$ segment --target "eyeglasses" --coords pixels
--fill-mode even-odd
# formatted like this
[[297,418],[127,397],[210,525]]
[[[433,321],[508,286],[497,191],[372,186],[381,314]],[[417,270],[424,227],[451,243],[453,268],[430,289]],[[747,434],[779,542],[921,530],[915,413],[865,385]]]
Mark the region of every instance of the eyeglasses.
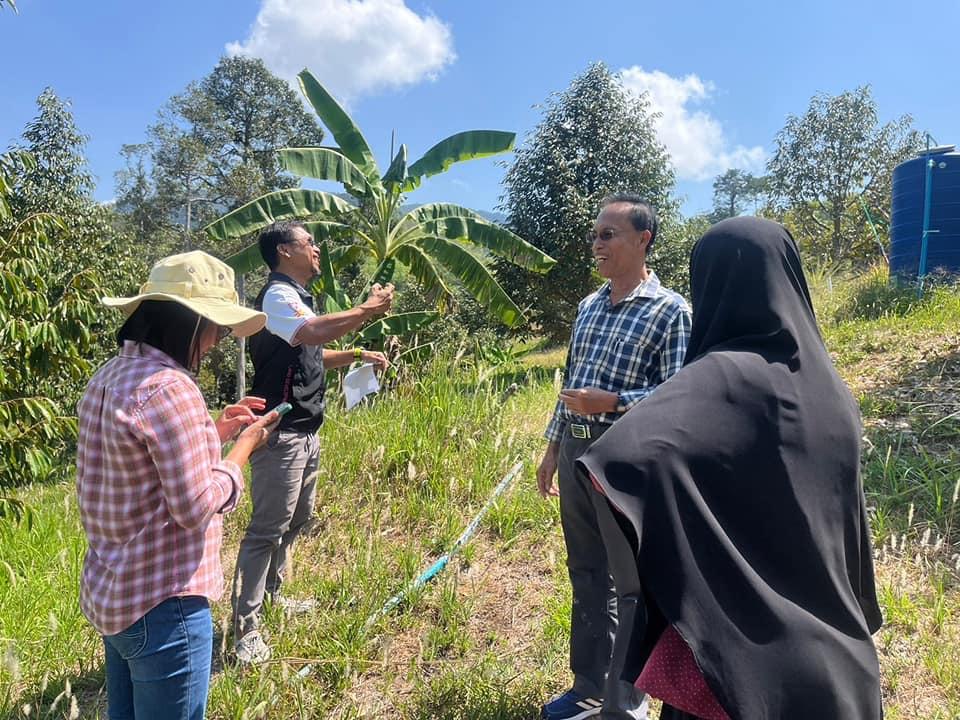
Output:
[[299,239],[295,239],[286,241],[282,241],[277,244],[295,244],[306,247],[311,248],[319,248],[316,242],[312,237],[310,240],[303,242]]
[[587,243],[592,244],[599,239],[605,242],[609,242],[619,235],[617,231],[611,228],[606,228],[599,233],[592,230],[586,234],[585,239]]
[[217,342],[219,343],[227,337],[232,333],[232,329],[227,326],[221,326],[217,325]]

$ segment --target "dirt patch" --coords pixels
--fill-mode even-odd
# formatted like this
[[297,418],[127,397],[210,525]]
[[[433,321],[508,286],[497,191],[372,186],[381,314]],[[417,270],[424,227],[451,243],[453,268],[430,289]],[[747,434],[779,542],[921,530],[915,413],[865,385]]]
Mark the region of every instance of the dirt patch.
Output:
[[899,435],[908,446],[937,454],[950,451],[960,430],[960,333],[919,335],[906,339],[892,331],[883,331],[862,340],[870,350],[864,358],[838,369],[855,396],[860,398],[865,428],[875,433]]
[[430,680],[434,674],[462,664],[465,670],[477,662],[477,655],[490,651],[501,659],[509,657],[520,673],[539,664],[537,642],[541,638],[547,600],[556,593],[553,569],[556,559],[557,545],[552,538],[544,548],[503,551],[484,539],[477,540],[470,563],[455,560],[445,573],[457,573],[456,593],[458,603],[470,611],[459,630],[466,650],[437,658],[429,658],[427,634],[438,625],[436,587],[431,588],[418,606],[404,611],[416,619],[413,624],[395,632],[387,625],[382,641],[382,662],[372,665],[357,677],[332,717],[382,717],[400,712],[417,687]]

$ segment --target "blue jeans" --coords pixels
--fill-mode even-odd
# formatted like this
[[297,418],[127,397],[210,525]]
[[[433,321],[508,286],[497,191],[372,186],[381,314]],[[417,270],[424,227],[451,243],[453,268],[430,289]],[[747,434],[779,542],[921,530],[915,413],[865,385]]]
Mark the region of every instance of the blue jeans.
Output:
[[212,620],[208,601],[205,597],[186,596],[168,598],[120,633],[103,637],[106,654],[106,678],[109,720],[203,720],[210,679],[213,633]]

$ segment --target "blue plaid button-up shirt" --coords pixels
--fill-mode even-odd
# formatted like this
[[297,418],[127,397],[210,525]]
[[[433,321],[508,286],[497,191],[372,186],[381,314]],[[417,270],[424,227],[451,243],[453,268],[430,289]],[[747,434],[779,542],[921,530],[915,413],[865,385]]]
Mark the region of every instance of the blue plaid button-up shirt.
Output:
[[581,388],[592,387],[619,393],[618,411],[587,416],[573,415],[560,400],[544,435],[549,441],[560,442],[568,422],[610,424],[652,392],[660,384],[677,372],[682,366],[690,335],[691,319],[689,306],[682,296],[662,286],[654,273],[650,272],[649,277],[617,304],[611,305],[611,290],[609,282],[580,302],[568,352],[564,377],[564,388]]

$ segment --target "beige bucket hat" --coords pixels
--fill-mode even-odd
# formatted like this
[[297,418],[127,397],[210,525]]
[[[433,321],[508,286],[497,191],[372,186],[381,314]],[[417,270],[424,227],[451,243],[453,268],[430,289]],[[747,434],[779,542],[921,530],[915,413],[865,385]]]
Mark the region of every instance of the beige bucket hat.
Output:
[[254,334],[264,327],[266,322],[266,314],[241,306],[234,285],[234,270],[224,263],[203,251],[193,251],[167,257],[158,261],[152,268],[147,281],[141,286],[139,294],[133,297],[116,298],[105,297],[101,300],[106,306],[119,308],[128,318],[144,300],[167,300],[177,302],[218,325],[228,327],[237,337],[244,337]]

